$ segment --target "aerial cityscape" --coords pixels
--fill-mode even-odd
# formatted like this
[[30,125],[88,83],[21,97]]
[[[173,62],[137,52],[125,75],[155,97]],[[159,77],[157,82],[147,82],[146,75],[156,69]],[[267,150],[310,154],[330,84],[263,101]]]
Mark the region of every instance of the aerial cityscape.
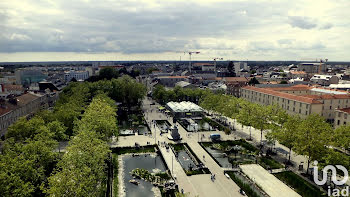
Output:
[[0,196],[103,197],[196,197],[241,197],[341,197],[350,196],[350,40],[347,34],[350,30],[348,11],[350,0],[295,1],[207,0],[200,1],[192,0],[75,0],[48,0],[34,1],[5,0],[0,3],[0,134]]

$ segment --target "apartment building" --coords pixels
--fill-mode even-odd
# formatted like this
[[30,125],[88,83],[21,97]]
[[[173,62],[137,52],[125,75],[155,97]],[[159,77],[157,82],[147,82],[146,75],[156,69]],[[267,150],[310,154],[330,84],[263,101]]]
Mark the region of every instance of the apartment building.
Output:
[[335,112],[335,117],[334,126],[335,128],[339,127],[343,125],[350,125],[350,108],[345,108],[341,109],[336,109]]
[[297,85],[289,87],[261,88],[251,86],[247,86],[242,88],[241,93],[241,97],[249,101],[265,105],[277,104],[284,109],[290,114],[294,114],[299,115],[302,117],[306,117],[308,115],[313,113],[321,115],[331,122],[333,122],[335,118],[336,114],[335,110],[350,107],[350,94],[344,91],[339,91],[322,88],[318,87],[314,87],[305,85]]
[[30,92],[17,97],[13,102],[7,102],[2,101],[0,104],[0,137],[6,133],[8,127],[16,121],[23,116],[30,116],[34,115],[38,111],[53,106],[55,102],[58,98],[58,93],[43,94],[45,95],[39,94],[35,94]]

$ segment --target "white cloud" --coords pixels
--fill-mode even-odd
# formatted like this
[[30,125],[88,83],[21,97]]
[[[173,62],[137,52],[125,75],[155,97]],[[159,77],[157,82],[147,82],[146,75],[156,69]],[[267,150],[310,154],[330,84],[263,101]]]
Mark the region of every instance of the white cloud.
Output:
[[[29,0],[25,1],[17,0],[6,0],[0,4],[0,51],[9,56],[15,52],[70,52],[82,53],[87,52],[101,53],[110,52],[124,54],[129,58],[143,56],[137,54],[148,54],[146,58],[155,57],[162,59],[173,56],[168,51],[201,50],[201,55],[197,57],[204,59],[219,55],[227,59],[233,59],[237,57],[244,59],[297,59],[305,53],[312,55],[327,55],[329,59],[344,60],[349,58],[343,54],[350,54],[349,47],[350,39],[346,36],[350,28],[347,9],[350,5],[350,1],[344,0],[297,1],[267,0],[207,0],[201,1],[189,0],[169,0],[165,1],[155,0],[80,0],[76,1],[64,0]],[[74,57],[73,53],[68,58]],[[80,53],[75,57],[81,57]]]

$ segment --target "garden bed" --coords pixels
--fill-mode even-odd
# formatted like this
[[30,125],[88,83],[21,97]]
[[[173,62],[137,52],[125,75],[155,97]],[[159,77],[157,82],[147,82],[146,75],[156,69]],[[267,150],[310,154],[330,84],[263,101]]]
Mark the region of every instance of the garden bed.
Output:
[[181,166],[185,172],[188,176],[199,174],[208,174],[211,172],[206,168],[204,168],[204,166],[198,158],[193,152],[187,144],[171,144],[172,148]]
[[276,177],[287,185],[292,188],[298,193],[304,197],[317,197],[328,196],[318,188],[315,186],[311,184],[298,175],[293,172],[289,171],[284,171],[286,172],[281,172],[273,175],[277,176]]
[[230,177],[245,193],[248,197],[264,197],[266,196],[263,192],[258,186],[253,183],[249,181],[250,180],[237,172],[224,172],[227,173]]

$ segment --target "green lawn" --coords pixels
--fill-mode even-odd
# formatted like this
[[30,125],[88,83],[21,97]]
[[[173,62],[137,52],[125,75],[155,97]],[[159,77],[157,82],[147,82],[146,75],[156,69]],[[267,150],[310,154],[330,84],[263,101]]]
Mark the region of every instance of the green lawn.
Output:
[[302,178],[298,175],[290,171],[285,171],[287,172],[283,172],[275,174],[276,177],[295,190],[296,192],[304,197],[319,197],[326,196],[326,194],[320,190],[320,189],[309,183]]
[[263,168],[268,169],[279,169],[284,167],[283,165],[273,159],[274,158],[268,157],[262,157],[260,158],[259,158],[258,162]]
[[114,195],[112,196],[117,197],[118,195],[118,169],[119,165],[118,167],[118,154],[114,153],[112,155],[112,160],[114,168],[113,171],[114,171],[113,178],[113,193]]

